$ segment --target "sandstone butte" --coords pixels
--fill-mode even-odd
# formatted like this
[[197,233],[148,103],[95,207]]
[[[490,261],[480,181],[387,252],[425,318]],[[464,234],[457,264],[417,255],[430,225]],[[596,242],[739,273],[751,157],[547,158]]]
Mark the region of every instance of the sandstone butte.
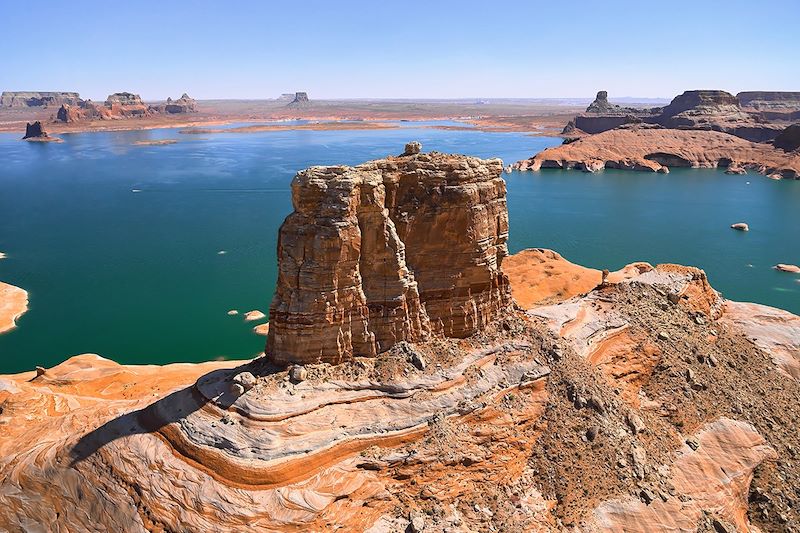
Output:
[[800,153],[783,151],[768,144],[751,142],[729,134],[715,131],[672,129],[632,126],[619,128],[580,138],[572,142],[544,150],[533,157],[514,164],[514,168],[521,170],[538,170],[542,168],[574,169],[593,172],[606,168],[659,172],[668,172],[670,167],[713,168],[727,168],[728,173],[744,173],[749,169],[771,177],[800,179]]
[[[300,361],[339,338],[342,363],[317,362],[288,368],[275,361],[296,357],[290,351],[253,360],[155,366],[123,366],[95,355],[80,355],[50,369],[0,377],[0,527],[8,530],[129,531],[390,531],[719,532],[794,531],[799,521],[796,490],[800,485],[796,424],[800,417],[800,317],[770,307],[723,300],[698,268],[638,263],[606,276],[570,263],[551,251],[535,250],[503,259],[505,207],[504,188],[484,186],[500,176],[500,163],[438,154],[412,154],[358,167],[307,170],[295,180],[296,209],[282,228],[278,306],[289,293],[298,295],[282,321],[317,339],[296,345]],[[417,214],[429,220],[426,252],[442,259],[421,269],[413,238]],[[438,194],[413,183],[394,189],[393,172],[441,180]],[[489,294],[500,295],[506,282],[519,302],[488,306]],[[478,222],[464,237],[451,235],[453,220]],[[329,306],[326,316],[316,314],[324,307],[305,292],[311,285]],[[336,254],[351,262],[339,274],[329,269]],[[316,329],[298,319],[304,312],[323,323]],[[374,311],[390,302],[396,321]],[[424,286],[428,272],[436,272],[436,291]],[[290,280],[288,260],[302,266]],[[386,352],[376,339],[395,341]],[[381,267],[381,275],[360,268]],[[317,223],[327,213],[331,225]]]

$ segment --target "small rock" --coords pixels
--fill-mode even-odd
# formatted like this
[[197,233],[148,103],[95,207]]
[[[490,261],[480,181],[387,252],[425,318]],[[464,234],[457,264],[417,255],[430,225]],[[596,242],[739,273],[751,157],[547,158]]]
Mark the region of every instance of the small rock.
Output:
[[743,222],[739,222],[739,223],[732,224],[730,227],[733,229],[746,232],[750,230],[748,224]]
[[712,520],[712,525],[716,533],[736,533],[737,529],[733,526],[716,518]]
[[800,266],[789,264],[777,264],[774,268],[777,270],[790,273],[800,273]]
[[411,364],[420,371],[424,371],[427,365],[425,359],[418,352],[414,351],[411,355]]
[[289,370],[289,378],[292,382],[297,383],[301,382],[307,379],[308,374],[308,370],[304,366],[300,365],[293,365]]
[[234,309],[232,309],[227,312],[227,314],[230,316],[234,316],[239,314],[239,311]]
[[250,390],[256,385],[257,381],[256,377],[250,372],[242,372],[234,376],[233,383],[241,385],[245,392]]
[[411,141],[405,145],[405,149],[402,155],[404,156],[408,156],[412,155],[419,154],[422,148],[422,144],[418,141]]
[[680,295],[676,293],[672,292],[671,292],[667,294],[667,298],[670,303],[674,304],[678,304],[680,300]]
[[558,345],[554,345],[549,352],[550,357],[555,361],[559,361],[563,356],[563,352],[562,348]]
[[690,368],[686,370],[686,380],[690,382],[692,382],[694,379],[695,375],[694,371]]
[[715,367],[718,365],[718,361],[716,357],[713,354],[709,356],[708,361],[710,365]]
[[596,411],[601,414],[605,414],[606,410],[605,404],[601,398],[597,396],[593,395],[588,399],[588,405]]
[[523,374],[521,381],[524,382],[533,381],[547,376],[551,373],[551,369],[546,366],[540,366],[527,371]]
[[662,340],[669,340],[670,338],[669,334],[668,333],[664,331],[660,331],[658,334],[658,338]]
[[705,322],[705,318],[701,315],[697,315],[694,317],[694,321],[699,325],[704,325],[706,321]]
[[239,396],[240,396],[245,393],[245,389],[241,384],[237,383],[232,383],[231,387],[231,391],[234,395]]
[[595,440],[598,435],[600,431],[600,430],[599,426],[594,425],[590,427],[589,427],[587,431],[586,432],[586,439],[591,442]]
[[641,432],[645,429],[645,425],[642,419],[635,413],[629,412],[626,417],[626,421],[633,433],[635,435]]
[[640,497],[642,501],[648,505],[654,501],[655,497],[655,496],[652,491],[646,488],[643,488],[640,492]]
[[413,533],[420,533],[424,531],[425,527],[425,522],[424,515],[417,511],[412,511],[409,515],[409,519],[410,523],[407,529],[408,532]]
[[699,440],[695,437],[688,437],[685,442],[692,450],[697,450],[700,446]]
[[262,312],[259,310],[253,310],[246,312],[244,315],[246,321],[252,321],[264,319],[266,315]]
[[36,373],[36,377],[39,377],[45,374],[46,373],[46,369],[45,368],[40,366],[36,366],[35,369]]

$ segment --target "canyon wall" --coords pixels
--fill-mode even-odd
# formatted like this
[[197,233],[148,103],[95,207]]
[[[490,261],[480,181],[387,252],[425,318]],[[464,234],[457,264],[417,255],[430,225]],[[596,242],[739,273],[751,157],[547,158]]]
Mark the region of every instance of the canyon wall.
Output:
[[501,177],[502,161],[435,153],[421,154],[412,142],[404,155],[353,166],[313,167],[297,174],[292,184],[294,210],[280,228],[278,248],[278,281],[270,312],[270,327],[266,353],[275,363],[310,362],[340,362],[356,356],[374,356],[401,341],[420,341],[432,335],[463,338],[478,331],[511,302],[507,279],[499,267],[507,252],[508,220],[505,183]]

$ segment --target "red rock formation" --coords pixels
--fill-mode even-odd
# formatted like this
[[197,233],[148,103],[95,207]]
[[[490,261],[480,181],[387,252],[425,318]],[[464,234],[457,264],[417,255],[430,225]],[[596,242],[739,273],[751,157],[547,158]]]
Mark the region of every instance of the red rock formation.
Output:
[[278,363],[321,361],[338,362],[357,356],[374,356],[402,340],[419,341],[432,334],[463,338],[480,330],[511,301],[507,280],[498,268],[507,251],[508,221],[501,161],[433,153],[423,154],[412,153],[352,167],[313,167],[298,174],[292,183],[294,210],[281,227],[278,247],[279,277],[271,309],[267,354]]
[[646,127],[633,127],[616,129],[578,139],[573,142],[545,150],[527,160],[517,162],[514,167],[521,170],[537,170],[541,168],[577,169],[592,172],[606,168],[660,172],[667,172],[670,166],[702,168],[731,167],[737,169],[749,169],[777,178],[800,178],[800,154],[783,152],[767,144],[750,142],[729,134],[713,131],[683,130]]

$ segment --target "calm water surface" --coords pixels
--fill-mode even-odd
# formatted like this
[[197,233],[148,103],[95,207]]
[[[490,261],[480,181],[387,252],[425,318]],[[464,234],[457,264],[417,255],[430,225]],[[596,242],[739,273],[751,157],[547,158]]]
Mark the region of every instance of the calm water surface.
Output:
[[[94,352],[127,364],[252,357],[265,343],[240,316],[227,316],[228,309],[267,311],[276,277],[276,238],[279,225],[291,209],[289,182],[296,171],[313,164],[353,164],[400,152],[404,143],[417,138],[425,148],[517,161],[561,140],[520,134],[437,130],[406,122],[399,130],[291,131],[238,134],[179,135],[176,130],[67,134],[62,144],[22,143],[16,135],[0,135],[0,249],[10,257],[0,262],[0,279],[30,291],[30,310],[19,320],[19,328],[0,336],[0,373],[22,371],[37,365],[51,366],[76,353]],[[765,303],[800,313],[800,277],[771,270],[776,262],[800,263],[800,181],[772,181],[759,176],[730,176],[711,170],[677,170],[667,175],[608,171],[594,175],[577,172],[548,171],[507,175],[511,226],[511,252],[534,246],[554,248],[571,260],[592,267],[616,269],[631,261],[674,262],[704,267],[713,285],[730,298]],[[135,146],[134,141],[179,138],[177,145]],[[750,223],[751,231],[745,234],[727,228],[738,220]]]

